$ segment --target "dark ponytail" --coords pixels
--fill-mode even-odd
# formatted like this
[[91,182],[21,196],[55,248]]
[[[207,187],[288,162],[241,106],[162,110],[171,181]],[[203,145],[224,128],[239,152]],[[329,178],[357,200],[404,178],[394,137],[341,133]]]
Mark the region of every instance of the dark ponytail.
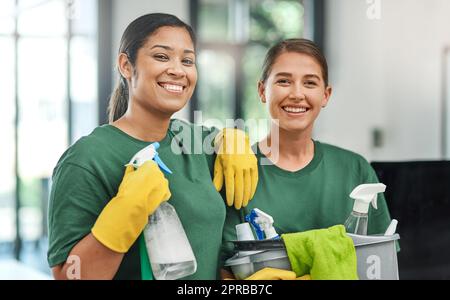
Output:
[[110,99],[108,108],[109,118],[109,122],[113,122],[118,119],[125,114],[128,107],[128,89],[126,80],[121,76],[119,80]]
[[[126,54],[131,65],[135,67],[138,50],[143,47],[149,37],[158,29],[165,26],[178,27],[185,28],[188,32],[195,47],[196,42],[195,35],[191,27],[175,16],[169,14],[157,13],[152,13],[140,17],[131,22],[125,30],[122,36],[119,49],[119,55],[122,53]],[[119,79],[114,91],[111,96],[108,107],[109,121],[110,123],[115,121],[124,115],[128,108],[129,92],[127,80],[119,73]]]

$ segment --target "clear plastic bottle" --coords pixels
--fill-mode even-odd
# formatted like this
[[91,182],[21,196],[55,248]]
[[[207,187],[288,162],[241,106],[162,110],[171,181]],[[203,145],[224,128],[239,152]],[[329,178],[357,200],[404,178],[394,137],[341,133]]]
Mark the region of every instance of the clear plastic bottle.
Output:
[[361,235],[367,235],[368,215],[364,213],[361,213],[353,211],[352,212],[346,220],[344,225],[347,233],[349,233]]
[[153,214],[149,217],[149,221],[144,230],[144,235],[148,254],[154,277],[158,280],[173,280],[188,276],[196,272],[197,266],[196,260],[191,247],[179,218],[173,206],[164,201]]
[[[172,280],[188,276],[196,272],[197,265],[195,257],[182,225],[176,212],[172,205],[164,201],[149,218],[149,220],[144,230],[144,236],[149,259],[154,277],[159,280]],[[133,164],[136,168],[140,166],[145,162],[149,160],[153,160],[157,163],[161,170],[168,174],[172,174],[172,171],[164,164],[156,150],[160,147],[159,143],[155,142],[144,148],[134,155],[128,164]]]

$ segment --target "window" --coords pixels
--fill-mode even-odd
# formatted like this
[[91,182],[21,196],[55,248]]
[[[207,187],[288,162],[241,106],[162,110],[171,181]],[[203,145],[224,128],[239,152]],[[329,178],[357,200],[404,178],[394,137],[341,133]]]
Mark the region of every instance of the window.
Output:
[[0,4],[0,35],[11,35],[14,33],[15,27],[15,21],[14,17],[15,7],[15,0],[2,0]]
[[199,54],[199,65],[200,81],[203,83],[198,85],[198,91],[200,106],[208,109],[202,111],[204,119],[215,119],[222,120],[230,118],[234,115],[234,107],[235,103],[234,99],[235,81],[234,83],[235,67],[233,57],[226,52],[220,51],[214,51],[206,49]]
[[98,107],[97,100],[98,90],[97,73],[98,75],[97,42],[97,1],[87,0],[72,1],[71,13],[71,30],[72,36],[70,42],[70,79],[69,83],[71,106],[71,144],[83,136],[89,134],[98,123]]
[[46,261],[47,201],[52,172],[60,156],[71,143],[80,137],[89,133],[97,124],[97,41],[97,1],[85,0],[1,0],[0,5],[1,16],[0,21],[0,62],[4,71],[0,75],[0,97],[3,116],[0,120],[2,128],[7,128],[0,132],[0,137],[4,142],[1,148],[0,162],[5,170],[2,174],[0,193],[0,255],[16,257],[44,271],[49,271]]
[[15,77],[10,75],[14,73],[14,39],[10,36],[0,36],[0,64],[3,70],[0,74],[0,103],[2,114],[0,121],[1,130],[0,131],[0,139],[2,142],[0,146],[0,164],[3,168],[0,177],[0,255],[10,254],[12,250],[12,243],[15,237],[15,216],[14,212],[15,204],[15,187],[16,183],[15,172],[15,146],[14,124],[15,108]]
[[223,123],[227,119],[243,118],[244,120],[251,119],[267,119],[265,108],[260,102],[257,93],[257,83],[261,73],[262,63],[266,52],[271,45],[284,38],[302,37],[304,26],[304,9],[300,0],[282,0],[278,1],[268,0],[235,0],[225,1],[201,0],[195,2],[198,8],[191,10],[199,14],[192,19],[199,21],[196,25],[198,37],[199,58],[198,62],[199,78],[196,95],[197,99],[196,104],[193,108],[202,111],[203,120],[210,118],[218,119]]
[[2,142],[0,148],[0,163],[4,171],[0,172],[0,229],[0,256],[12,255],[12,253],[16,232],[15,196],[16,190],[15,153],[15,116],[16,110],[15,106],[16,92],[15,86],[16,82],[15,76],[13,76],[15,69],[15,42],[14,38],[15,24],[14,14],[15,8],[15,0],[6,0],[0,2],[0,54],[0,64],[4,71],[0,73],[0,103],[2,115],[0,119],[0,125],[2,129],[0,132],[0,139]]

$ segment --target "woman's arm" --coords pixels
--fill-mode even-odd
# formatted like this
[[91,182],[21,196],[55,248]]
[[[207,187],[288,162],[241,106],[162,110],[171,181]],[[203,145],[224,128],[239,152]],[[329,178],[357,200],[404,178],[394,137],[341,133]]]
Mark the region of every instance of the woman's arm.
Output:
[[115,275],[124,256],[124,254],[113,251],[103,245],[90,233],[74,246],[69,255],[68,260],[64,263],[56,266],[52,268],[54,278],[58,280],[77,279],[87,280],[90,279],[97,279],[108,280],[112,279]]
[[[64,178],[53,186],[52,200],[49,212],[49,233],[50,239],[49,263],[53,266],[65,258],[66,262],[52,268],[55,279],[110,279],[114,277],[124,256],[129,250],[148,222],[148,218],[163,201],[167,201],[171,196],[167,180],[155,162],[149,160],[135,170],[133,166],[127,166],[116,196],[109,201],[97,217],[93,225],[90,229],[95,209],[82,206],[78,200],[83,199],[101,199],[103,195],[95,195],[96,189],[83,181],[87,176],[73,180],[75,172],[69,173],[70,180]],[[57,192],[62,191],[69,195],[77,194],[77,200]],[[65,180],[74,184],[65,186],[60,183]],[[89,218],[80,218],[80,216],[89,214]],[[57,234],[57,229],[63,233]],[[80,231],[84,232],[80,236]]]
[[233,274],[230,270],[223,268],[221,268],[220,271],[220,276],[222,280],[232,279],[236,279],[235,278]]

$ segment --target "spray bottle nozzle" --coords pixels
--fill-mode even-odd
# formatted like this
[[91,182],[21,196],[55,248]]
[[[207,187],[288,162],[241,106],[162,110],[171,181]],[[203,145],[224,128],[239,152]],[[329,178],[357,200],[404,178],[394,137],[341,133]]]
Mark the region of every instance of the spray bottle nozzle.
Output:
[[350,197],[355,199],[353,210],[357,212],[363,213],[367,213],[370,203],[371,203],[374,208],[377,209],[377,194],[385,191],[386,185],[379,183],[373,184],[362,184],[358,186],[351,192]]
[[245,220],[251,224],[254,227],[258,240],[269,239],[275,239],[280,238],[273,227],[273,219],[271,216],[256,208],[250,212],[250,214],[245,217]]
[[259,225],[255,220],[258,217],[255,211],[253,209],[245,218],[245,220],[251,224],[254,227],[256,235],[258,240],[262,240],[264,239],[264,235]]
[[134,155],[132,159],[130,160],[129,164],[131,164],[136,168],[140,166],[144,163],[149,160],[154,160],[162,170],[169,174],[172,174],[172,172],[164,163],[159,156],[158,152],[156,151],[160,146],[159,142],[155,142],[144,148]]

